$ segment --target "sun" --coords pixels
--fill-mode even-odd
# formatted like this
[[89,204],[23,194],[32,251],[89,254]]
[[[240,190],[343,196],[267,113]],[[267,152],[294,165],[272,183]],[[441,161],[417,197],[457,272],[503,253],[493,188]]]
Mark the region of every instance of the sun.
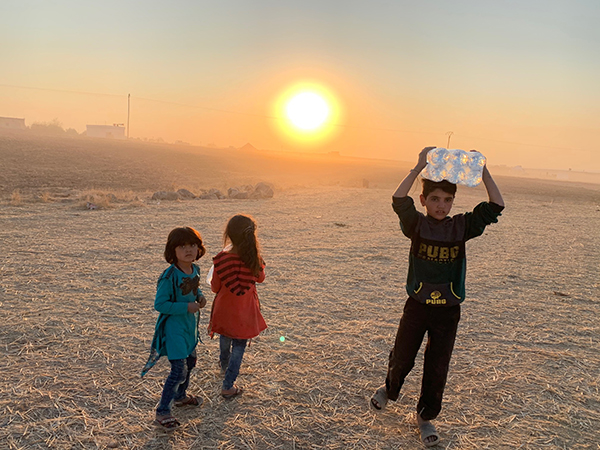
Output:
[[343,121],[342,106],[338,96],[332,87],[320,81],[312,80],[301,80],[291,84],[282,85],[281,91],[273,97],[273,101],[270,106],[272,119],[271,123],[275,131],[283,138],[281,147],[288,146],[307,149],[319,147],[334,141],[343,128],[337,125]]
[[330,115],[330,108],[325,99],[317,93],[309,91],[305,91],[295,95],[287,102],[285,110],[287,116],[294,126],[302,130],[309,131],[316,130],[324,124]]

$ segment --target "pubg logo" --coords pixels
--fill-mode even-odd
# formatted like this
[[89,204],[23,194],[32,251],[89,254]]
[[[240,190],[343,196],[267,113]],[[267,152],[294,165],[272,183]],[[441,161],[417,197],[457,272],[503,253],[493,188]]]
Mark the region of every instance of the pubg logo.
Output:
[[447,301],[444,299],[440,298],[442,294],[438,291],[437,290],[432,292],[431,291],[430,298],[426,300],[426,304],[437,305],[445,305]]

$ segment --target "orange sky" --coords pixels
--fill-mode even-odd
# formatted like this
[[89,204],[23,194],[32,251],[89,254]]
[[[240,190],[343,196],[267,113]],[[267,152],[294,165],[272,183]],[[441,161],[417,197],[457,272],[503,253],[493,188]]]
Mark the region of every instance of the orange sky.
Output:
[[[376,2],[306,1],[295,5],[274,1],[191,2],[103,2],[101,9],[86,2],[61,1],[49,3],[41,1],[3,2],[0,7],[0,116],[24,117],[27,124],[58,119],[64,127],[84,131],[86,124],[126,123],[128,93],[132,94],[130,136],[185,141],[193,144],[240,147],[248,142],[261,149],[297,151],[340,151],[343,155],[413,160],[420,148],[428,145],[447,146],[447,132],[453,131],[450,148],[479,149],[494,164],[600,171],[600,149],[595,142],[600,114],[600,57],[600,32],[595,25],[600,17],[600,6],[594,1],[533,1],[481,2],[474,0],[454,2]],[[329,92],[337,107],[334,127],[324,140],[296,140],[281,131],[282,118],[274,107],[281,94],[300,82],[317,83]]]

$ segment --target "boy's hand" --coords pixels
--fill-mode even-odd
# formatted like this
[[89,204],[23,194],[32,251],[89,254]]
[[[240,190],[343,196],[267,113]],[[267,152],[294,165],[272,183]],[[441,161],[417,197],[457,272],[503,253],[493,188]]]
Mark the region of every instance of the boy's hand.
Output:
[[417,164],[414,169],[411,169],[410,171],[402,181],[396,190],[393,195],[394,198],[402,198],[407,196],[415,180],[420,172],[426,167],[427,163],[427,156],[428,152],[437,147],[433,146],[423,148],[419,154]]
[[429,151],[436,148],[436,146],[429,146],[431,147],[427,147],[423,148],[419,154],[418,159],[417,165],[416,165],[415,169],[419,172],[424,169],[427,163],[427,155]]
[[202,295],[197,299],[197,303],[199,304],[199,308],[203,308],[205,307],[207,303],[207,299]]
[[188,313],[194,313],[198,312],[200,308],[201,308],[199,304],[195,302],[191,302],[189,303],[188,304]]

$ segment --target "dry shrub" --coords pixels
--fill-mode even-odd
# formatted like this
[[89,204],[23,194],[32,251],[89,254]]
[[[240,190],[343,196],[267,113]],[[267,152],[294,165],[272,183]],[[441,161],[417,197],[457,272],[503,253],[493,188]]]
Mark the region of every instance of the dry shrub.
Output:
[[19,190],[17,189],[12,192],[10,200],[10,204],[13,206],[19,206],[22,204],[23,200]]
[[44,203],[49,203],[53,201],[53,200],[49,192],[45,191],[40,195],[40,200]]
[[88,191],[84,191],[79,198],[79,206],[86,209],[88,203],[93,203],[98,209],[115,208],[117,203],[126,206],[143,206],[144,204],[140,198],[140,194],[129,190],[106,191],[98,190],[92,190]]
[[93,204],[98,209],[104,209],[114,207],[114,205],[111,205],[111,198],[103,193],[85,193],[80,196],[80,200],[79,205],[82,208],[88,208],[89,204]]
[[126,207],[133,208],[142,207],[146,206],[146,203],[140,198],[136,196],[133,200],[129,202],[124,205]]

